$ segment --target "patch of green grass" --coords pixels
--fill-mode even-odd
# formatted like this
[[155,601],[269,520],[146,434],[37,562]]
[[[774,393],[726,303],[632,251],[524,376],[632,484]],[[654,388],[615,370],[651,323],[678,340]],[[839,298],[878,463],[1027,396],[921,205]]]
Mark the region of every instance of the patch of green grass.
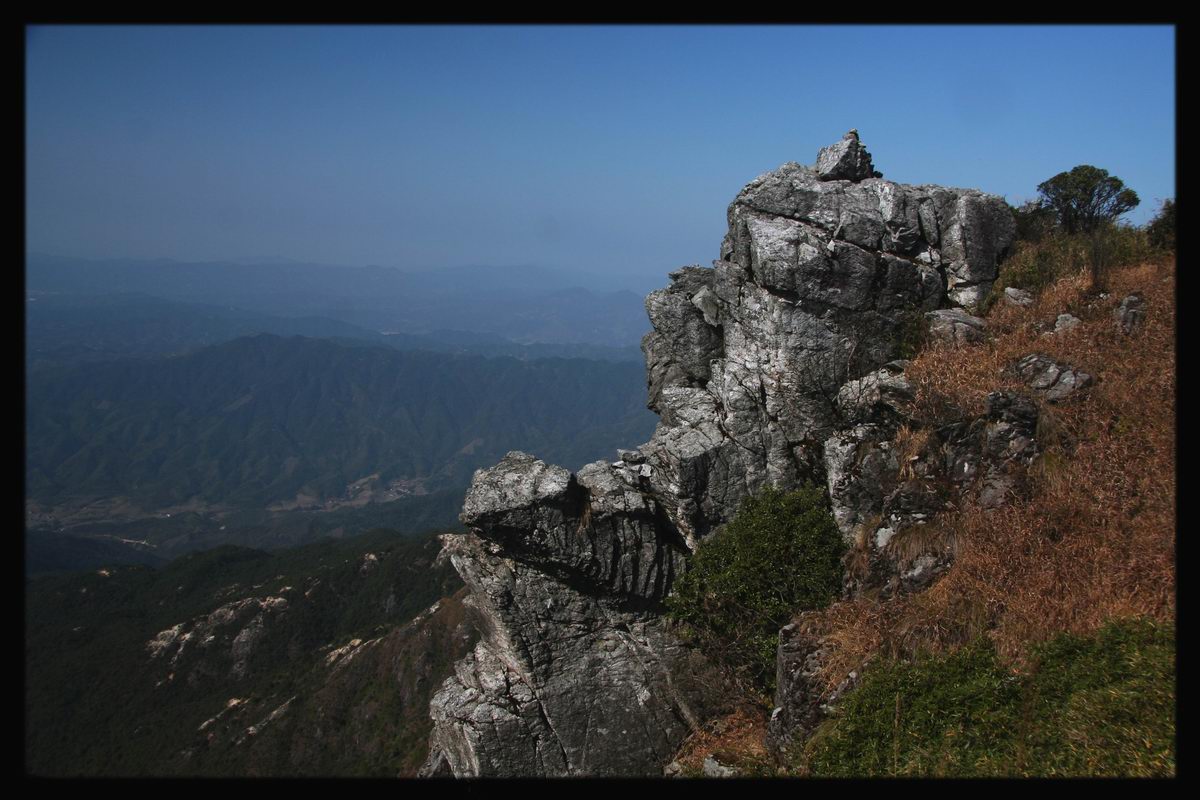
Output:
[[804,774],[823,777],[878,776],[966,777],[971,776],[1173,776],[1175,772],[1175,625],[1140,621],[1119,621],[1088,637],[1061,635],[1035,651],[1030,673],[1016,676],[1000,665],[989,642],[982,638],[948,655],[876,666],[804,748],[796,768]]

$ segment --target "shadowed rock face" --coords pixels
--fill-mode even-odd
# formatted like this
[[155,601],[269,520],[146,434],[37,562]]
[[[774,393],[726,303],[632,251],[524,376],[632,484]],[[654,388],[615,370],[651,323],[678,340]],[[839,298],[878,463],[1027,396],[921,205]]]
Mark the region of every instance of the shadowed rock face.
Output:
[[751,182],[728,208],[729,229],[713,268],[687,267],[671,274],[671,285],[646,297],[652,332],[643,340],[650,406],[662,419],[652,439],[614,463],[596,462],[574,474],[515,451],[493,468],[477,472],[461,517],[472,532],[447,538],[446,552],[470,588],[482,636],[473,654],[463,661],[431,702],[434,730],[424,774],[467,776],[538,775],[658,775],[683,737],[705,714],[705,703],[681,664],[688,655],[660,616],[661,604],[696,544],[731,519],[742,499],[769,484],[784,488],[826,480],[826,441],[855,426],[859,406],[890,402],[908,391],[896,362],[885,373],[864,377],[897,358],[906,325],[949,303],[973,303],[990,291],[1000,255],[1011,242],[1015,226],[1004,200],[972,190],[894,184],[876,177],[868,154],[854,133],[821,152],[816,170],[792,162]]

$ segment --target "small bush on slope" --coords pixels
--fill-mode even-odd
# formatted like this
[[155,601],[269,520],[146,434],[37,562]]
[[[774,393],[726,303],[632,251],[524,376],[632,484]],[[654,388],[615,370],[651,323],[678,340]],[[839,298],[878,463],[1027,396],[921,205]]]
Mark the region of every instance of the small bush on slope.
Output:
[[1171,776],[1175,772],[1174,625],[1139,621],[1114,622],[1088,638],[1062,635],[1035,650],[1030,673],[1016,676],[1001,666],[989,641],[985,637],[948,655],[880,665],[868,672],[859,688],[848,697],[839,713],[807,744],[802,772],[815,776]]
[[826,607],[834,598],[841,587],[843,544],[822,489],[810,486],[787,494],[771,486],[743,502],[735,518],[727,526],[699,547],[685,575],[676,583],[675,592],[667,601],[670,615],[685,626],[716,659],[744,673],[756,688],[769,690],[773,686],[778,631],[796,611]]

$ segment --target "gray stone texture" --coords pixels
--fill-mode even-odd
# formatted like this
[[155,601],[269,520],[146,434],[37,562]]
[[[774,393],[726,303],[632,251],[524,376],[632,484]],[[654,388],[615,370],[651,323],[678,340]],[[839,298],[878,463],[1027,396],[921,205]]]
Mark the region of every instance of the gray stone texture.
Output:
[[[476,474],[462,511],[467,534],[447,537],[446,552],[469,587],[481,639],[430,703],[434,726],[425,774],[469,776],[661,775],[680,742],[708,713],[703,660],[680,644],[662,614],[662,603],[695,547],[732,518],[742,499],[770,484],[788,490],[808,481],[828,484],[843,530],[864,525],[872,515],[890,514],[897,524],[919,523],[937,504],[908,464],[898,464],[889,443],[913,395],[900,356],[906,328],[948,305],[976,303],[989,292],[1015,228],[1004,200],[972,190],[898,184],[880,179],[855,131],[819,154],[815,169],[791,162],[748,183],[729,207],[727,233],[712,268],[690,266],[671,273],[671,283],[645,299],[652,330],[644,339],[649,407],[661,417],[651,441],[573,473],[519,452]],[[988,474],[986,420],[973,429],[979,454],[973,474]],[[977,329],[954,315],[951,327]]]

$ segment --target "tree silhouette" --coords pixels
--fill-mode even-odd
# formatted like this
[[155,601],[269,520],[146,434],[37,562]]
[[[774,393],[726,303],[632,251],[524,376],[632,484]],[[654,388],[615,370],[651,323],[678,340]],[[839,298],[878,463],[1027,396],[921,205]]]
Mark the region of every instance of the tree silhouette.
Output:
[[1140,200],[1134,191],[1125,187],[1123,182],[1103,169],[1088,165],[1080,165],[1067,172],[1060,173],[1038,186],[1042,204],[1056,213],[1059,224],[1066,233],[1089,232],[1106,222],[1111,222],[1138,205]]

